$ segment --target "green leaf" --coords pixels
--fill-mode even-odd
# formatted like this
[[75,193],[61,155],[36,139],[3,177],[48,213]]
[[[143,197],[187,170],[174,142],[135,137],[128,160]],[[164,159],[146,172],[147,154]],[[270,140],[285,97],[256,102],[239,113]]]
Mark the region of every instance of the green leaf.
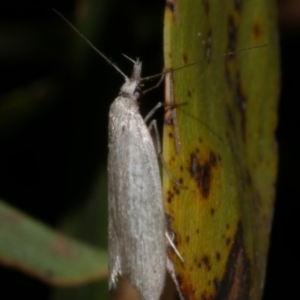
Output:
[[[274,133],[277,123],[277,101],[279,93],[279,57],[278,52],[275,2],[271,1],[204,1],[196,0],[187,2],[178,0],[173,2],[169,1],[165,13],[164,47],[166,68],[175,68],[201,60],[199,64],[173,72],[173,89],[167,85],[166,94],[169,99],[173,92],[175,103],[180,105],[176,108],[181,151],[177,155],[174,145],[175,133],[173,124],[164,126],[164,156],[173,176],[187,188],[178,187],[164,174],[163,185],[166,211],[171,221],[171,229],[175,234],[175,243],[185,260],[182,264],[173,252],[171,256],[175,266],[180,288],[185,299],[261,299],[264,283],[275,192],[274,187],[277,169],[277,151]],[[264,48],[254,49],[232,56],[219,58],[223,53],[238,52],[242,49],[262,45],[267,44]]]
[[67,237],[51,229],[0,201],[0,261],[2,264],[22,270],[50,284],[58,286],[71,286],[103,279],[107,276],[107,253],[99,250]]

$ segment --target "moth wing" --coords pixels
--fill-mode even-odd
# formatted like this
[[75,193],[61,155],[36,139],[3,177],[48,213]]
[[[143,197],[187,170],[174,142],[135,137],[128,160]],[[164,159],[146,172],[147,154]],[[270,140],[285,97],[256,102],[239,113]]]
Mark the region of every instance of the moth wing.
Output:
[[173,262],[171,260],[168,256],[167,258],[167,269],[172,279],[173,280],[177,290],[179,296],[181,300],[182,300],[186,299],[184,298],[182,293],[180,287],[176,274]]
[[163,289],[166,270],[166,241],[165,237],[166,223],[163,205],[161,182],[156,152],[148,129],[138,111],[133,112],[132,108],[127,109],[125,98],[123,102],[118,98],[120,107],[116,107],[113,102],[110,112],[114,118],[110,118],[109,169],[109,256],[110,282],[114,282],[116,272],[127,276],[130,282],[146,300],[151,299],[159,299]]

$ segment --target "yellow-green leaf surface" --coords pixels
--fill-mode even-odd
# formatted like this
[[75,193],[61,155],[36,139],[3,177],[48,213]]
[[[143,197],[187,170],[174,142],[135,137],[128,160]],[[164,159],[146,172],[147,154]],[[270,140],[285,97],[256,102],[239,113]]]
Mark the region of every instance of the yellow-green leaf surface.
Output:
[[107,257],[106,253],[74,240],[56,232],[42,224],[19,212],[1,201],[0,204],[0,261],[2,264],[22,270],[50,284],[61,286],[71,286],[94,281],[105,278],[107,274]]
[[[164,156],[172,173],[186,188],[176,186],[166,174],[164,177],[164,194],[167,213],[170,217],[170,225],[175,234],[175,243],[185,260],[182,264],[173,252],[172,256],[180,288],[185,299],[261,299],[263,291],[274,199],[277,163],[277,149],[274,134],[277,122],[276,110],[279,91],[279,81],[278,52],[275,2],[270,0],[266,1],[215,1],[201,0],[185,1],[168,1],[165,14],[164,47],[166,68],[175,68],[201,60],[199,64],[172,73],[174,90],[168,80],[166,95],[169,100],[173,92],[176,105],[182,103],[177,109],[177,119],[180,141],[180,153],[176,154],[174,143],[174,126],[166,125],[164,131]],[[254,47],[263,44],[268,46],[220,58],[223,53],[236,52],[243,48]]]

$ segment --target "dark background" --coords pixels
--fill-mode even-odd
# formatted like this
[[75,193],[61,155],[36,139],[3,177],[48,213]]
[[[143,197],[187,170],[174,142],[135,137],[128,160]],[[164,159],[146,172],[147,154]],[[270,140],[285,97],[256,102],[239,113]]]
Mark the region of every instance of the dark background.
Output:
[[[0,4],[0,104],[12,90],[22,93],[36,90],[38,101],[28,106],[24,106],[24,119],[19,118],[17,122],[10,122],[0,113],[0,147],[0,197],[32,216],[54,227],[70,208],[75,207],[87,194],[99,169],[106,171],[108,110],[110,104],[117,94],[123,79],[98,56],[83,43],[78,36],[51,11],[51,7],[56,8],[71,20],[75,1],[14,1],[6,5]],[[291,299],[297,291],[298,278],[294,274],[299,266],[296,262],[300,248],[297,243],[296,231],[299,212],[298,206],[299,194],[299,176],[300,164],[297,158],[299,152],[299,101],[300,35],[300,8],[296,0],[279,1],[280,44],[282,76],[282,92],[279,107],[279,125],[277,133],[280,154],[276,204],[264,300],[276,298]],[[143,74],[155,74],[161,71],[163,65],[162,48],[162,37],[164,2],[160,0],[131,0],[125,1],[111,0],[101,2],[105,7],[105,13],[97,21],[99,25],[97,32],[90,31],[89,26],[80,29],[88,36],[99,49],[113,59],[125,73],[129,74],[132,66],[120,54],[125,53],[134,58],[138,56],[144,60]],[[7,299],[17,299],[22,294],[35,299],[49,299],[49,287],[40,282],[17,271],[1,267],[0,274],[2,280],[1,295],[7,295]],[[142,107],[145,112],[163,96],[162,89],[154,92]],[[70,49],[74,43],[79,45],[76,51]]]

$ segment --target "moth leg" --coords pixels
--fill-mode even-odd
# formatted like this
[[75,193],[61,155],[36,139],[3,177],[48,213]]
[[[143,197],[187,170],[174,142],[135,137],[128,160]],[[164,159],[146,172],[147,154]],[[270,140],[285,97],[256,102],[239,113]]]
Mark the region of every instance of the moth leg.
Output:
[[[150,111],[146,116],[144,119],[144,122],[147,123],[148,121],[156,111],[157,110],[164,105],[163,104],[162,102],[158,102],[156,106],[150,110]],[[150,130],[148,126],[149,132]]]
[[[173,280],[179,295],[181,300],[183,300],[185,299],[182,294],[180,288],[179,284],[177,279],[175,270],[174,265],[170,258],[167,255],[166,267],[172,279]],[[166,231],[165,233],[167,240],[168,245],[169,245],[172,247],[176,254],[183,264],[184,260],[183,258],[176,247],[173,242],[173,239],[170,237],[169,232]]]
[[[143,94],[145,94],[152,90],[153,90],[159,87],[163,81],[165,76],[165,73],[162,73],[162,75],[159,81],[153,86],[149,88],[148,89],[143,91]],[[146,79],[147,81],[147,78],[143,78],[144,80]]]
[[166,73],[166,93],[165,97],[166,101],[166,105],[161,102],[157,102],[159,103],[148,113],[144,119],[145,123],[147,123],[151,116],[162,106],[169,107],[169,112],[165,114],[165,122],[169,124],[173,124],[174,129],[175,145],[176,152],[179,156],[180,152],[180,141],[178,127],[177,121],[175,104],[173,90],[173,80],[170,73]]
[[163,157],[161,147],[160,138],[156,120],[152,120],[148,127],[150,133],[153,128],[154,130],[157,142],[157,154],[161,161],[167,173],[170,178],[177,186],[185,188],[183,187],[186,187],[181,184],[174,178],[169,169],[166,162]]
[[173,242],[173,241],[168,232],[165,233],[167,240],[168,244],[172,247],[178,257],[181,261],[183,264],[184,262],[184,260],[182,256],[178,250]]

